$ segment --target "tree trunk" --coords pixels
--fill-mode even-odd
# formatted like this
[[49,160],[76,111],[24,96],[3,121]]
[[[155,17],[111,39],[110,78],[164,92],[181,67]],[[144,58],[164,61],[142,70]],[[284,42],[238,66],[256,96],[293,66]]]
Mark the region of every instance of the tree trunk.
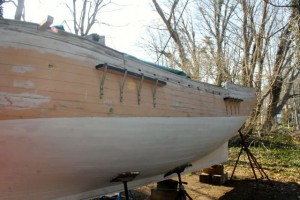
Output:
[[[181,62],[181,67],[185,72],[189,72],[188,69],[190,68],[191,64],[190,60],[187,57],[185,49],[183,43],[180,38],[179,34],[176,29],[176,27],[173,27],[172,24],[171,20],[172,18],[175,14],[175,9],[179,1],[180,0],[175,0],[170,11],[169,18],[167,19],[165,14],[164,13],[164,12],[156,0],[152,0],[157,12],[163,21],[166,26],[169,33],[174,42],[176,43],[179,54],[179,55]],[[174,23],[176,26],[175,22]]]
[[267,111],[264,122],[262,128],[263,129],[267,131],[270,130],[273,124],[273,120],[274,118],[279,112],[277,105],[278,105],[283,82],[282,74],[283,64],[286,57],[287,51],[289,50],[290,46],[291,40],[289,40],[289,37],[291,33],[290,29],[290,25],[288,25],[283,32],[281,36],[280,42],[278,48],[275,61],[275,65],[273,69],[273,75],[271,81],[271,88],[269,102],[267,107]]
[[298,109],[296,108],[298,108],[295,100],[294,99],[295,113],[294,111],[295,119],[295,129],[299,131],[300,129],[300,125],[298,116],[299,112],[298,114]]
[[274,118],[275,118],[278,113],[279,115],[280,110],[277,110],[277,103],[278,105],[280,95],[283,82],[283,79],[280,77],[274,84],[271,89],[270,96],[269,104],[267,108],[267,112],[266,114],[264,123],[262,128],[265,130],[269,130],[271,129],[273,124],[274,124]]
[[24,1],[26,0],[18,0],[17,8],[15,14],[15,20],[21,20],[22,16],[24,16]]
[[[299,95],[300,95],[300,94],[298,94],[296,94],[300,92],[300,90],[296,92],[295,85],[294,83],[293,88],[293,96],[294,94],[293,103],[294,115],[295,125],[295,129],[299,131],[300,129],[300,124],[298,116],[299,112],[298,113],[299,107],[299,97],[296,97]],[[300,89],[299,87],[300,85],[298,84],[296,84],[296,88],[298,85],[299,90]]]
[[3,10],[2,3],[3,5],[3,0],[0,0],[0,19],[4,18],[3,17]]

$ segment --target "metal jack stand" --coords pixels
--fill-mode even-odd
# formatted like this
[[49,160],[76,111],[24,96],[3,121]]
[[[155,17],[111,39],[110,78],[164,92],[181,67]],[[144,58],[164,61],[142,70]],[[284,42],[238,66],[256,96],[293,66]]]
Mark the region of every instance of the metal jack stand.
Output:
[[258,162],[257,160],[248,147],[247,143],[246,143],[244,135],[242,134],[240,130],[238,131],[241,139],[241,149],[240,151],[237,159],[232,173],[231,176],[230,180],[232,180],[234,173],[241,155],[243,151],[245,151],[247,155],[251,168],[255,178],[257,185],[258,183],[258,179],[254,168],[256,168],[259,172],[260,173],[262,178],[266,177],[269,182],[271,186],[272,185],[273,185],[271,181],[265,172],[262,167]]
[[139,172],[125,172],[121,173],[116,177],[109,182],[123,182],[124,186],[125,197],[127,199],[125,200],[129,200],[129,195],[128,191],[127,182],[131,181],[139,175]]
[[188,198],[189,200],[193,200],[192,199],[187,192],[186,192],[184,187],[183,184],[187,184],[186,182],[182,182],[181,179],[181,174],[185,169],[186,168],[192,166],[191,164],[187,164],[177,167],[170,171],[165,174],[164,177],[166,177],[174,173],[176,173],[178,176],[178,180],[179,190],[177,195],[176,196],[175,200],[186,200]]

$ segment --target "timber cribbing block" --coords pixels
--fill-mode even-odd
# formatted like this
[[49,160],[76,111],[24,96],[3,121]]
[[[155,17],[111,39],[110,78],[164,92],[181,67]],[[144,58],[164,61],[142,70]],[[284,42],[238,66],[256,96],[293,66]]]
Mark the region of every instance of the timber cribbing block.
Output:
[[207,168],[203,169],[202,172],[199,177],[199,181],[203,183],[218,185],[222,185],[227,179],[227,172],[224,172],[224,166],[222,165],[214,165],[214,166]]
[[206,168],[202,170],[204,173],[212,174],[216,174],[220,175],[224,174],[224,166],[222,165],[214,165],[208,168]]
[[165,180],[157,183],[157,185],[156,189],[152,189],[151,192],[151,200],[173,200],[176,198],[178,191],[178,181],[174,181],[176,180],[168,179],[170,180]]
[[217,185],[221,185],[226,182],[228,178],[228,175],[225,171],[225,173],[221,175],[217,175],[217,174],[212,175],[212,184]]

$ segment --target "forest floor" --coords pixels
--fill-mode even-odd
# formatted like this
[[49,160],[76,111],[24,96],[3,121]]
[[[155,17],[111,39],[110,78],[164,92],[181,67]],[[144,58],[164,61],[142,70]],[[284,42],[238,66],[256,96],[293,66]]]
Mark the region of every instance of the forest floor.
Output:
[[[272,200],[300,200],[300,133],[290,133],[280,132],[275,134],[271,134],[263,138],[252,138],[248,141],[251,151],[263,168],[264,172],[268,175],[270,181],[265,178],[261,178],[260,173],[256,171],[259,179],[257,183],[255,179],[251,168],[248,161],[247,155],[243,153],[238,164],[232,180],[228,180],[222,185],[215,185],[200,183],[199,178],[201,171],[182,176],[182,180],[188,183],[185,187],[187,193],[191,196],[193,200]],[[232,172],[240,150],[240,148],[237,144],[231,144],[229,150],[229,156],[228,161],[224,163],[224,168],[230,178]],[[136,200],[151,200],[151,189],[157,188],[155,183],[132,190]]]

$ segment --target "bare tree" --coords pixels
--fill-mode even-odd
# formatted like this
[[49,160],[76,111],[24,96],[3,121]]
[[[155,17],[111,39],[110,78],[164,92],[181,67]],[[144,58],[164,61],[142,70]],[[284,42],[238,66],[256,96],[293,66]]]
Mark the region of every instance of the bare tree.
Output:
[[16,6],[17,7],[16,9],[15,16],[15,20],[21,20],[22,16],[25,21],[25,8],[24,4],[25,0],[18,0],[18,2]]
[[[300,11],[299,6],[300,8],[300,2],[297,0],[293,0],[291,3],[291,9],[292,7],[291,15],[287,24],[283,30],[280,38],[280,42],[279,42],[274,65],[271,84],[270,85],[270,96],[267,108],[266,116],[262,128],[268,130],[271,128],[274,122],[274,118],[280,111],[285,104],[286,104],[290,97],[289,92],[283,95],[284,97],[280,103],[280,96],[282,92],[282,88],[284,81],[284,75],[283,73],[285,68],[291,61],[288,55],[288,52],[291,48],[291,44],[295,39],[292,37],[293,33],[294,20],[298,18]],[[295,80],[299,73],[293,71],[293,73],[291,73],[289,82]],[[288,91],[292,90],[290,86]],[[299,42],[296,39],[296,44]]]
[[300,79],[299,77],[296,81],[295,79],[295,84],[293,84],[293,92],[292,105],[294,109],[294,114],[295,126],[296,130],[300,130],[299,114],[300,100]]
[[[159,3],[155,0],[152,0],[153,4],[163,23],[163,25],[159,28],[155,28],[160,32],[168,33],[166,35],[165,45],[161,46],[159,52],[160,58],[163,56],[187,73],[194,79],[199,80],[205,80],[212,82],[214,79],[219,86],[221,82],[230,77],[227,67],[229,60],[226,60],[224,54],[228,52],[224,51],[224,46],[230,43],[225,39],[228,22],[231,17],[236,4],[230,4],[228,0],[224,4],[220,1],[215,1],[220,5],[213,7],[216,9],[215,17],[212,21],[208,20],[203,22],[212,29],[210,30],[214,33],[212,38],[211,32],[204,34],[200,30],[199,26],[203,26],[202,23],[197,22],[196,12],[202,10],[201,14],[206,16],[210,13],[211,9],[205,10],[201,9],[202,5],[187,1],[182,4],[177,0],[170,1],[166,4]],[[210,22],[215,22],[216,26],[214,28]],[[153,47],[158,45],[152,43]],[[200,42],[204,40],[204,45]],[[218,12],[223,12],[219,14],[216,14]]]
[[2,4],[5,2],[2,0],[0,0],[0,19],[3,18],[3,9]]
[[11,3],[15,5],[16,9],[14,19],[17,20],[21,20],[21,19],[25,20],[25,0],[18,0],[17,2],[14,0],[1,0],[0,5],[0,18],[3,17],[3,9],[1,5],[1,4],[6,3]]
[[268,70],[272,71],[271,67],[273,62],[271,58],[267,64],[266,59],[273,57],[273,51],[270,45],[272,41],[275,43],[276,37],[274,37],[278,28],[276,25],[278,13],[276,9],[270,8],[266,2],[242,0],[239,13],[241,13],[240,21],[241,37],[241,46],[243,51],[243,55],[241,61],[241,75],[240,79],[242,84],[251,87],[255,87],[257,96],[257,100],[258,102],[249,119],[248,122],[244,128],[244,133],[250,133],[251,131],[259,122],[260,117],[263,113],[264,103],[270,92],[266,77],[265,76]]
[[163,56],[190,74],[199,74],[199,80],[214,79],[217,85],[229,78],[236,83],[256,88],[258,102],[243,130],[248,134],[255,127],[270,129],[274,123],[274,118],[292,97],[291,92],[294,81],[299,75],[299,63],[299,35],[299,16],[295,15],[299,12],[298,0],[292,0],[291,6],[287,8],[273,6],[270,0],[259,1],[249,0],[231,1],[227,0],[223,1],[216,0],[212,1],[192,1],[188,5],[189,12],[179,20],[183,5],[177,0],[168,1],[169,4],[159,4],[156,0],[152,0],[163,24],[155,29],[164,33],[165,38],[168,32],[171,39],[167,48],[162,48],[162,36],[159,45],[153,35],[151,45],[156,52],[160,49]]
[[225,47],[227,45],[229,45],[228,37],[228,33],[230,24],[230,20],[232,19],[234,12],[238,4],[237,2],[228,0],[223,1],[217,0],[212,1],[197,1],[197,7],[201,18],[199,26],[205,26],[206,32],[201,33],[211,37],[211,41],[209,48],[211,53],[212,59],[215,64],[217,76],[216,77],[216,84],[221,86],[221,83],[229,79],[231,80],[232,78],[229,71],[229,66],[226,65],[226,47],[228,51],[229,46]]
[[79,2],[77,0],[73,0],[71,5],[70,5],[66,3],[66,5],[72,15],[73,21],[73,25],[74,31],[76,35],[86,36],[89,32],[94,24],[98,23],[99,22],[97,18],[100,13],[101,10],[105,7],[111,3],[111,0],[83,0]]
[[[180,61],[177,61],[177,63],[181,69],[182,69],[187,72],[189,68],[192,64],[190,60],[187,55],[187,53],[182,40],[180,36],[180,34],[177,28],[178,21],[181,17],[177,18],[176,15],[176,11],[179,1],[180,0],[175,0],[173,1],[169,11],[167,15],[166,13],[165,15],[166,11],[164,11],[156,0],[152,0],[156,10],[161,18],[166,27],[167,31],[169,32],[170,36],[176,45],[176,49],[177,48]],[[169,59],[172,60],[177,60],[174,56],[174,55],[169,53],[165,51],[165,48],[160,51],[160,52]]]
[[156,63],[160,65],[166,66],[171,68],[175,68],[177,66],[181,66],[181,64],[178,60],[176,54],[176,48],[174,48],[173,42],[169,40],[169,44],[168,47],[165,46],[169,36],[168,31],[162,30],[160,26],[162,25],[158,22],[146,28],[147,35],[143,37],[139,43],[140,47],[144,49],[147,53],[148,55],[152,57],[153,60],[157,61]]

